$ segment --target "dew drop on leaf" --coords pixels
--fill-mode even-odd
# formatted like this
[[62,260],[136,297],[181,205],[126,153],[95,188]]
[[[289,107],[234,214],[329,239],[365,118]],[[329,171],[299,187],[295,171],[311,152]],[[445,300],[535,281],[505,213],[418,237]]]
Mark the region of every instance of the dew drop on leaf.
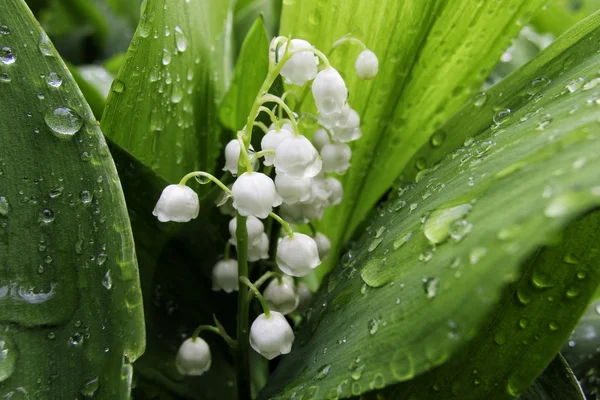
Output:
[[15,347],[6,335],[5,333],[0,336],[0,382],[4,381],[10,377],[15,369],[17,356],[16,349]]
[[1,62],[8,65],[13,64],[16,60],[16,56],[13,51],[10,47],[5,46],[1,48],[0,49],[0,62]]
[[487,99],[487,95],[485,92],[481,92],[476,95],[474,99],[474,104],[476,107],[480,107],[484,105],[486,103]]
[[85,382],[82,386],[80,390],[80,392],[84,397],[91,398],[95,395],[100,386],[98,378],[96,377],[97,378],[90,379]]
[[83,122],[79,115],[73,110],[67,107],[59,107],[45,114],[44,119],[47,125],[52,131],[57,138],[67,140],[72,138],[74,134],[80,130],[83,124]]
[[464,204],[453,207],[433,211],[425,222],[424,233],[427,238],[431,243],[436,244],[441,243],[447,239],[451,234],[450,229],[451,225],[456,221],[461,219],[471,211],[472,205],[468,204]]
[[177,49],[181,52],[183,52],[187,49],[188,43],[187,39],[184,33],[180,27],[176,25],[175,29],[175,33],[176,45]]
[[493,117],[493,120],[496,125],[500,125],[507,121],[509,118],[511,114],[511,110],[509,109],[503,109],[496,112]]
[[0,216],[6,217],[8,215],[10,208],[8,201],[5,196],[0,196]]
[[9,83],[11,82],[11,78],[9,74],[5,72],[1,73],[0,74],[0,82],[5,83]]

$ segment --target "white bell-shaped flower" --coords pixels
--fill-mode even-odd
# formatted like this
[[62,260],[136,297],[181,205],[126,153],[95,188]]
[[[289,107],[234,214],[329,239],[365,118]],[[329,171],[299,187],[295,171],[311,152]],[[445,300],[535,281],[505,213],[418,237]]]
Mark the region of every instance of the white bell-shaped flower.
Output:
[[[229,171],[233,176],[237,176],[238,170],[238,166],[241,146],[237,139],[233,139],[226,145],[225,150],[225,165],[222,170],[225,171]],[[254,153],[252,146],[249,147],[248,154],[250,158]]]
[[277,173],[284,173],[296,178],[311,178],[317,175],[321,170],[322,166],[322,162],[317,151],[309,140],[305,136],[301,135],[297,136],[293,135],[280,143],[276,150],[274,163]]
[[356,111],[348,106],[346,106],[341,116],[333,127],[333,136],[335,140],[342,142],[348,142],[356,140],[362,136],[362,132],[360,128],[360,116]]
[[311,221],[305,216],[304,209],[304,203],[299,203],[291,204],[284,202],[279,209],[279,213],[281,217],[286,221],[293,224],[305,224]]
[[[264,232],[264,223],[257,218],[253,216],[248,216],[246,222],[246,226],[248,234],[248,242],[251,246],[259,243]],[[229,223],[229,230],[231,237],[229,241],[232,245],[236,246],[237,244],[236,236],[237,224],[237,219],[235,216]]]
[[320,112],[318,116],[318,123],[325,128],[332,130],[335,126],[339,119],[343,117],[343,116],[342,112],[334,111],[334,112],[327,113],[323,112]]
[[[308,51],[301,51],[294,54],[291,57],[285,64],[281,70],[280,74],[284,77],[287,83],[291,83],[302,87],[307,81],[314,79],[318,71],[319,58],[315,56],[311,50],[313,46],[308,42],[301,39],[293,39],[289,42],[290,46],[289,51],[296,51],[304,49]],[[278,59],[281,60],[284,56],[287,46],[287,42],[278,49]]]
[[[289,121],[287,121],[282,124],[280,128],[280,132],[282,130],[286,130],[293,133],[294,132],[293,127]],[[268,130],[270,131],[274,130],[277,131],[276,127],[274,123],[273,123],[269,126]]]
[[286,236],[278,243],[276,261],[279,269],[288,275],[299,277],[307,275],[311,270],[315,268],[321,263],[316,242],[310,236],[299,233],[294,233],[292,237]]
[[[282,141],[293,136],[293,130],[291,131],[287,129],[281,128],[280,131],[270,130],[265,134],[261,140],[261,150],[276,150]],[[265,154],[263,162],[266,167],[274,164],[275,154]]]
[[343,143],[331,143],[324,145],[320,152],[322,160],[324,172],[328,172],[343,173],[347,171],[350,166],[351,150],[347,144]]
[[356,60],[355,67],[357,74],[359,78],[365,80],[369,80],[373,78],[377,75],[379,67],[378,59],[374,52],[370,50],[366,49],[360,53]]
[[238,265],[237,260],[230,259],[228,260],[221,260],[217,262],[212,271],[212,287],[213,291],[217,291],[222,290],[228,293],[239,290],[238,269]]
[[293,278],[284,275],[281,279],[276,278],[272,279],[263,292],[263,296],[271,310],[277,311],[285,315],[286,315],[292,312],[297,308],[299,301],[299,297],[295,289],[295,284]]
[[235,181],[232,187],[232,193],[234,197],[233,206],[241,216],[248,216],[252,215],[262,219],[266,218],[272,210],[272,208],[280,205],[282,201],[279,195],[277,194],[273,180],[263,173],[255,172],[250,173],[245,172]]
[[192,376],[199,376],[210,369],[212,359],[210,349],[207,343],[202,338],[198,337],[194,340],[190,337],[184,341],[179,348],[176,358],[176,367],[180,374]]
[[331,248],[331,243],[327,236],[320,232],[318,232],[314,237],[314,239],[317,245],[318,251],[319,256],[321,260],[325,259],[329,253]]
[[253,262],[258,261],[262,259],[269,259],[269,239],[266,233],[262,233],[258,242],[254,244],[249,244],[248,249],[248,261]]
[[253,322],[250,329],[250,344],[254,350],[267,359],[270,360],[282,354],[288,354],[291,350],[295,337],[292,329],[283,314],[276,311],[271,311],[270,316],[266,317],[264,313],[258,316]]
[[161,222],[187,222],[197,217],[199,213],[200,204],[197,193],[188,186],[176,184],[172,184],[167,186],[163,191],[153,211],[153,215]]
[[299,298],[299,302],[295,312],[302,313],[307,311],[313,299],[313,295],[308,286],[303,282],[299,281],[296,286],[296,290],[298,294]]
[[331,143],[331,139],[330,139],[329,135],[325,129],[318,129],[314,134],[312,138],[312,142],[315,148],[320,152],[323,147],[327,144]]
[[312,178],[296,178],[284,173],[278,173],[275,178],[275,185],[278,193],[285,203],[291,204],[306,201],[310,198],[311,194]]
[[328,201],[329,205],[336,205],[340,204],[343,199],[343,187],[341,183],[338,179],[331,177],[325,178],[325,185],[329,194]]
[[314,81],[312,87],[313,96],[319,113],[329,114],[333,113],[340,112],[345,104],[348,96],[348,91],[345,83],[338,71],[331,67],[319,72]]

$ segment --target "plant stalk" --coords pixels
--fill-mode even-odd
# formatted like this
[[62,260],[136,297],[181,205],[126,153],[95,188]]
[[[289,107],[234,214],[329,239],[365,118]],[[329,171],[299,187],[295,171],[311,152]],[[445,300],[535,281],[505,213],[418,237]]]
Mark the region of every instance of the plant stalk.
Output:
[[[238,290],[237,321],[237,339],[236,360],[237,388],[238,400],[245,400],[251,398],[251,387],[249,357],[249,300],[247,294],[247,290]],[[246,224],[247,217],[242,216],[237,212],[236,217],[237,226],[236,231],[237,249],[238,277],[248,277],[248,236]]]

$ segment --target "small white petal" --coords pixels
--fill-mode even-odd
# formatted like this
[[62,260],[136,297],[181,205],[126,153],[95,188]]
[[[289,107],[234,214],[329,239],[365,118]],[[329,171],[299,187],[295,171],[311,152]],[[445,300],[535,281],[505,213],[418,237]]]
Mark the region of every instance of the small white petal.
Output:
[[317,245],[319,256],[322,260],[327,257],[331,248],[331,243],[329,239],[322,233],[318,232],[314,237],[314,239]]
[[[237,139],[233,139],[226,145],[224,153],[225,153],[225,165],[222,170],[230,172],[233,176],[237,176],[238,170],[238,166],[241,146]],[[249,147],[248,154],[250,158],[254,153],[252,146]]]
[[356,140],[362,136],[362,132],[360,128],[360,118],[359,114],[348,106],[346,106],[341,116],[335,124],[333,128],[333,133],[334,139],[343,142],[348,142]]
[[223,260],[216,263],[212,271],[212,290],[217,291],[222,290],[228,293],[239,290],[238,269],[238,265],[237,261],[233,259]]
[[336,205],[340,204],[343,199],[343,187],[340,181],[333,177],[329,177],[325,179],[325,184],[330,194],[328,198],[329,205]]
[[328,172],[343,173],[347,171],[350,166],[351,150],[347,144],[343,143],[331,143],[325,145],[321,150],[320,154],[322,159],[324,172]]
[[186,339],[181,345],[176,356],[176,367],[181,375],[200,376],[210,368],[212,359],[210,349],[207,343],[202,338],[198,337],[195,341],[190,338]]
[[280,195],[284,202],[291,204],[306,201],[310,198],[311,194],[312,178],[295,178],[289,175],[282,173],[278,173],[275,178],[275,183],[278,194]]
[[[258,244],[264,231],[264,223],[257,218],[253,216],[247,216],[246,226],[248,234],[248,244],[253,245]],[[237,218],[235,217],[230,220],[229,225],[229,231],[231,236],[229,242],[236,247],[237,243],[236,238],[237,222]]]
[[365,80],[369,80],[373,78],[377,75],[379,67],[378,59],[374,52],[370,50],[366,49],[360,53],[356,60],[355,67],[357,74],[359,78]]
[[[261,150],[276,150],[282,141],[293,136],[293,131],[288,130],[283,128],[279,131],[273,130],[268,131],[263,137],[261,141]],[[264,156],[264,160],[263,162],[266,167],[272,165],[275,158],[275,154],[268,154]]]
[[272,311],[277,311],[285,315],[286,315],[294,311],[298,305],[299,301],[299,297],[295,289],[295,284],[293,278],[286,276],[282,276],[281,281],[277,278],[272,279],[267,286],[263,293],[263,296],[267,303],[267,304]]
[[199,213],[199,199],[197,193],[187,186],[177,184],[173,184],[167,186],[163,191],[153,211],[153,215],[157,217],[160,222],[166,222],[170,221],[177,222],[187,222],[197,217]]
[[293,237],[286,236],[278,243],[276,259],[279,269],[289,275],[299,277],[304,276],[321,263],[316,242],[310,236],[299,233],[294,233]]
[[316,106],[320,113],[328,114],[341,111],[348,97],[348,91],[343,78],[341,76],[338,71],[330,67],[319,72],[314,81],[312,87],[312,91]]
[[315,148],[320,152],[323,147],[327,144],[331,143],[331,139],[330,139],[329,135],[325,129],[318,129],[314,134],[312,138],[312,142]]
[[273,180],[263,173],[257,172],[249,173],[245,172],[235,181],[232,187],[232,193],[234,197],[233,206],[242,216],[248,216],[252,215],[262,219],[266,218],[272,210],[272,208],[280,205],[282,201],[279,195],[277,194]]
[[317,151],[309,140],[302,135],[297,136],[293,135],[280,143],[276,150],[274,163],[277,173],[284,173],[296,178],[311,178],[317,175],[321,170],[322,166],[322,162]]
[[248,261],[255,262],[261,259],[269,259],[269,239],[266,233],[262,233],[258,242],[254,244],[249,244],[248,249]]
[[264,313],[256,318],[253,322],[250,329],[250,343],[253,349],[266,358],[270,360],[282,354],[288,354],[291,350],[295,338],[291,327],[283,315],[276,311],[271,311],[269,319]]
[[[287,83],[291,83],[302,87],[307,81],[314,79],[317,74],[318,68],[319,58],[314,55],[310,49],[312,49],[312,45],[307,41],[299,39],[292,39],[290,42],[290,51],[306,49],[310,51],[302,51],[294,54],[285,64],[281,70],[280,74],[285,78]],[[283,44],[278,51],[278,58],[283,59],[286,50],[287,44]]]

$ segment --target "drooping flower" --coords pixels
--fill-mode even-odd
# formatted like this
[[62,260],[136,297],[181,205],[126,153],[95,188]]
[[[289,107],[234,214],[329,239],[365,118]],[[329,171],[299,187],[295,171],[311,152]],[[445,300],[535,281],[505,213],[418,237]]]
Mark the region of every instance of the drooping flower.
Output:
[[[279,130],[281,131],[270,130],[265,134],[261,140],[261,150],[276,150],[282,141],[293,136],[293,131],[283,128]],[[273,164],[275,158],[275,154],[265,154],[263,163],[266,166],[274,165]]]
[[348,95],[348,91],[346,86],[344,80],[336,69],[330,67],[319,72],[313,82],[312,89],[313,96],[319,113],[327,114],[340,113],[346,102]]
[[237,260],[231,259],[227,260],[221,260],[217,262],[212,271],[212,290],[217,291],[222,290],[228,293],[239,290],[238,269],[238,265]]
[[202,338],[198,337],[194,340],[193,338],[189,338],[184,341],[179,348],[176,358],[176,367],[180,374],[192,376],[199,376],[210,369],[212,359],[210,349],[207,343]]
[[[237,176],[238,170],[238,166],[240,154],[241,147],[239,142],[237,139],[233,139],[226,145],[224,153],[225,153],[225,165],[222,170],[225,171],[229,171],[233,176]],[[252,156],[254,153],[251,145],[248,151],[249,156]]]
[[365,80],[369,80],[373,78],[377,75],[379,68],[379,62],[377,57],[373,51],[366,49],[360,53],[356,60],[355,67],[357,74],[359,78]]
[[288,275],[299,277],[304,276],[321,263],[316,242],[310,236],[299,233],[294,233],[293,237],[286,236],[278,243],[276,259],[279,269]]
[[[302,87],[307,81],[314,79],[318,71],[319,58],[315,56],[311,50],[313,46],[308,42],[301,39],[292,39],[290,42],[289,51],[296,51],[305,49],[308,51],[300,51],[293,54],[289,60],[285,64],[281,70],[280,74],[284,77],[287,83],[291,83]],[[280,61],[283,58],[288,44],[283,44],[278,51],[278,57]]]
[[[259,243],[264,230],[264,224],[256,217],[251,215],[247,217],[246,224],[248,235],[248,242],[251,246]],[[237,218],[235,217],[230,220],[229,225],[229,230],[231,237],[229,241],[232,245],[236,246],[237,244],[236,238],[237,222]]]
[[360,128],[360,116],[356,111],[348,106],[346,106],[343,111],[341,117],[338,119],[333,127],[333,136],[335,140],[342,142],[348,142],[356,140],[362,136],[362,132]]
[[275,278],[270,281],[263,293],[263,296],[271,310],[277,311],[285,315],[294,311],[298,305],[299,301],[299,297],[295,289],[295,284],[293,278],[284,275],[281,279]]
[[241,216],[248,216],[252,215],[262,219],[266,218],[272,210],[272,208],[280,205],[282,201],[279,195],[277,194],[273,180],[263,173],[257,172],[249,173],[245,172],[235,181],[232,187],[232,192],[234,199],[233,206]]
[[328,172],[343,173],[347,171],[350,166],[351,150],[347,144],[343,143],[331,143],[324,145],[320,152],[322,160],[324,172]]
[[249,244],[248,249],[248,261],[253,262],[263,259],[269,259],[269,239],[266,233],[262,233],[258,242],[254,244]]
[[325,259],[329,253],[329,252],[331,248],[331,243],[327,236],[320,232],[318,232],[314,237],[314,239],[317,245],[318,251],[319,256],[321,260]]
[[322,166],[322,162],[317,151],[309,140],[305,136],[301,135],[296,136],[294,135],[282,141],[277,148],[276,151],[274,163],[277,173],[284,173],[296,178],[311,178],[317,175],[321,170]]
[[340,204],[343,199],[343,187],[341,183],[337,178],[329,177],[325,179],[325,185],[329,193],[328,201],[329,205],[336,205]]
[[312,142],[315,148],[320,152],[323,147],[327,144],[331,143],[331,139],[330,139],[329,135],[325,129],[318,129],[314,134],[312,138]]
[[198,216],[200,207],[199,200],[197,193],[188,186],[176,184],[172,184],[167,186],[163,191],[153,211],[153,215],[157,217],[160,222],[188,222]]
[[282,354],[288,354],[291,350],[295,337],[291,327],[284,316],[280,313],[273,310],[268,318],[264,313],[258,316],[253,322],[250,329],[250,343],[253,349],[267,359],[270,360]]
[[311,194],[312,178],[296,178],[284,173],[278,173],[275,178],[275,185],[278,193],[285,203],[292,204],[305,201],[310,198]]

